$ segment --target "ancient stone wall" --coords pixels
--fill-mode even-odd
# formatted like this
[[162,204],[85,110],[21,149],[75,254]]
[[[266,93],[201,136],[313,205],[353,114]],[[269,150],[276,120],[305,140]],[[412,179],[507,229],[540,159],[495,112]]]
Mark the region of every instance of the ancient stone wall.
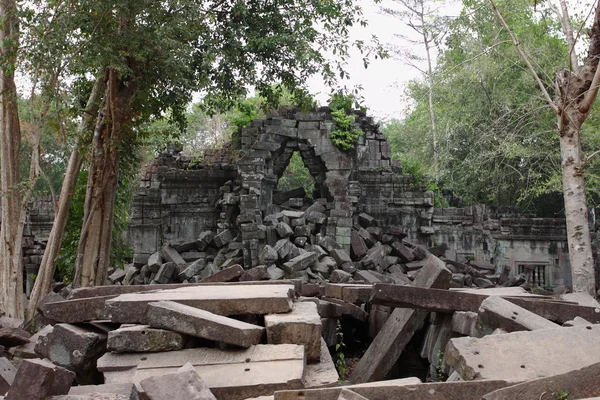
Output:
[[134,197],[131,212],[131,221],[127,234],[127,238],[134,249],[134,262],[144,264],[148,257],[165,243],[176,243],[195,240],[201,232],[207,229],[217,229],[217,219],[216,204],[220,197],[220,187],[237,176],[237,171],[229,164],[229,160],[221,160],[214,162],[209,159],[202,163],[194,164],[191,160],[182,158],[176,154],[162,154],[147,170]]

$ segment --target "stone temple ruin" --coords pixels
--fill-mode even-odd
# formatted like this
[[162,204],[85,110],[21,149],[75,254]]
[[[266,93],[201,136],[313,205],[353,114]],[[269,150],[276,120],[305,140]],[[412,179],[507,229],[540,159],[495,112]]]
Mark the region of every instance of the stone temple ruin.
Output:
[[[0,399],[12,400],[210,400],[437,399],[441,400],[596,399],[600,397],[600,304],[590,296],[541,289],[570,284],[564,220],[535,218],[482,206],[435,209],[433,193],[414,183],[391,158],[389,145],[372,120],[361,114],[357,120],[364,134],[354,152],[342,153],[331,143],[330,134],[334,126],[327,108],[307,114],[287,109],[242,129],[239,150],[233,145],[207,152],[201,163],[192,163],[177,153],[163,154],[148,168],[134,201],[128,238],[136,251],[132,265],[111,271],[107,286],[76,288],[58,284],[39,306],[40,315],[30,324],[0,316]],[[278,181],[296,150],[315,180],[312,199],[302,188],[284,192],[277,190]],[[29,219],[28,270],[35,271],[36,258],[43,250],[43,226],[51,217],[40,207]]]

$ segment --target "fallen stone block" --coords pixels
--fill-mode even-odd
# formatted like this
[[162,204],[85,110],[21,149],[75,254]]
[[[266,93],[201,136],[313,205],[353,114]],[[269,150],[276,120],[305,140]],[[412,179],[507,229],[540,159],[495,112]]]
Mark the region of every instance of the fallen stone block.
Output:
[[285,271],[273,265],[267,268],[267,274],[269,279],[272,280],[277,280],[282,279],[285,275]]
[[239,278],[241,282],[248,281],[259,281],[264,280],[269,278],[267,272],[267,268],[263,265],[249,269],[245,271],[243,275]]
[[94,320],[104,320],[109,319],[108,315],[105,309],[105,301],[117,297],[114,295],[103,296],[75,299],[43,304],[39,308],[42,315],[46,318],[53,321],[67,323],[79,323]]
[[351,263],[352,261],[350,257],[346,252],[345,250],[341,249],[331,249],[333,250],[329,253],[334,259],[339,267],[346,263]]
[[353,230],[351,233],[351,250],[354,255],[355,259],[361,259],[365,256],[368,249],[364,239],[361,238],[357,232]]
[[173,262],[166,262],[161,266],[159,270],[156,274],[153,280],[154,283],[158,283],[165,284],[170,282],[172,277],[176,272],[177,264]]
[[178,350],[182,349],[186,338],[180,333],[167,330],[153,328],[147,325],[134,325],[132,326],[122,326],[121,328],[108,332],[107,345],[107,350],[114,352],[154,352]]
[[452,320],[452,330],[460,334],[473,337],[477,336],[477,331],[476,326],[478,314],[474,312],[468,312],[458,311],[453,313]]
[[[383,379],[390,370],[414,334],[421,326],[428,313],[418,310],[397,308],[392,313],[381,330],[357,365],[350,377],[350,382],[359,383]],[[414,282],[415,286],[422,287],[448,288],[450,284],[452,273],[445,268],[445,264],[435,256],[430,255],[420,274]],[[373,291],[377,290],[375,284]]]
[[589,366],[574,370],[565,373],[528,381],[512,386],[496,390],[483,396],[483,400],[511,400],[515,399],[524,400],[536,400],[543,399],[546,394],[547,398],[555,398],[562,393],[566,393],[569,399],[583,399],[590,396],[596,396],[600,395],[600,363],[596,363]]
[[214,235],[213,241],[214,245],[218,248],[220,248],[226,245],[232,240],[233,240],[233,233],[229,230],[228,229],[224,231],[215,236]]
[[247,284],[241,285],[231,284],[181,287],[177,289],[159,291],[153,292],[135,293],[121,295],[106,302],[106,307],[113,322],[122,323],[139,323],[144,320],[146,308],[149,303],[161,301],[171,301],[207,311],[219,315],[257,314],[283,313],[291,311],[294,292],[293,284]]
[[526,380],[560,374],[600,362],[600,326],[593,325],[564,328],[546,329],[495,335],[489,335],[479,339],[473,338],[455,338],[450,340],[445,352],[445,360],[452,367],[466,380],[485,379],[503,379]]
[[551,301],[544,298],[526,297],[518,297],[511,294],[505,295],[495,290],[491,292],[484,292],[489,289],[480,289],[477,293],[459,290],[445,290],[421,288],[417,287],[380,284],[374,284],[371,303],[397,307],[413,308],[435,312],[442,312],[451,313],[457,311],[468,311],[477,312],[482,302],[489,297],[488,294],[476,294],[481,293],[488,293],[502,297],[509,301],[546,319],[559,323],[563,323],[579,316],[593,323],[600,323],[600,309],[563,302]]
[[340,378],[324,338],[320,338],[321,343],[320,348],[320,358],[319,362],[307,365],[305,375],[305,388],[312,388],[325,387],[337,384]]
[[148,304],[145,322],[152,327],[167,329],[193,336],[225,343],[242,347],[248,347],[259,343],[265,329],[261,327],[208,312],[203,310],[169,301],[162,301]]
[[268,343],[273,344],[282,344],[286,343],[304,345],[308,362],[319,362],[321,355],[321,320],[315,303],[311,302],[296,302],[291,312],[284,314],[271,314],[265,316],[265,325]]
[[107,333],[89,325],[85,327],[62,323],[54,326],[53,331],[47,335],[40,337],[39,341],[35,347],[35,351],[44,357],[49,359],[56,364],[71,370],[86,371],[95,367],[96,361],[99,357],[105,353],[106,349]]
[[207,266],[205,258],[200,258],[192,263],[180,273],[177,275],[180,281],[188,280],[197,275]]
[[397,241],[391,244],[392,250],[392,254],[400,258],[401,262],[405,263],[409,263],[414,260],[415,256],[412,250],[407,247],[399,241]]
[[476,324],[477,330],[481,336],[490,334],[495,330],[499,328],[507,332],[542,329],[550,329],[559,327],[560,326],[540,316],[514,304],[509,301],[497,296],[490,296],[481,303]]
[[292,274],[299,271],[305,270],[314,263],[318,261],[318,254],[311,252],[306,252],[294,258],[287,262],[283,263],[282,269],[289,274]]
[[55,365],[47,360],[43,360],[31,359],[22,361],[16,374],[13,383],[6,396],[6,400],[46,400],[48,396],[59,395],[67,395],[75,377],[75,373]]
[[279,222],[276,226],[275,228],[279,237],[284,238],[288,238],[293,236],[294,232],[289,225],[283,222]]
[[364,228],[367,228],[372,226],[376,226],[376,219],[373,217],[365,213],[360,213],[358,216],[358,220],[360,225]]
[[227,282],[237,281],[243,274],[244,270],[242,266],[237,264],[230,267],[222,269],[222,270],[215,273],[201,280],[202,283]]
[[164,245],[160,250],[160,253],[163,259],[168,262],[171,262],[177,265],[185,264],[185,261],[181,256],[174,248],[167,244],[168,245]]
[[150,377],[140,381],[140,386],[143,388],[145,397],[149,400],[217,400],[198,374],[192,364],[187,363],[175,373]]
[[52,325],[47,325],[41,329],[30,338],[30,342],[26,344],[19,346],[13,347],[9,349],[9,353],[13,358],[16,357],[21,359],[36,358],[41,358],[35,351],[35,347],[41,336],[45,336],[54,330]]
[[0,328],[0,344],[6,348],[25,344],[29,342],[30,334],[22,329],[13,327],[6,327],[4,328]]
[[269,266],[275,263],[278,259],[278,254],[276,250],[272,247],[268,245],[264,245],[263,249],[259,255],[259,261],[263,264],[267,266]]
[[8,359],[4,357],[0,357],[0,396],[5,395],[8,391],[14,380],[17,370],[14,366]]
[[245,349],[230,349],[226,350],[207,348],[200,348],[162,353],[137,353],[134,358],[127,354],[118,354],[108,353],[98,361],[98,369],[104,372],[106,383],[117,383],[138,382],[149,377],[172,373],[189,361],[217,399],[239,400],[266,395],[272,395],[276,390],[291,389],[300,389],[304,387],[305,357],[303,346],[285,344],[287,345],[258,345]]

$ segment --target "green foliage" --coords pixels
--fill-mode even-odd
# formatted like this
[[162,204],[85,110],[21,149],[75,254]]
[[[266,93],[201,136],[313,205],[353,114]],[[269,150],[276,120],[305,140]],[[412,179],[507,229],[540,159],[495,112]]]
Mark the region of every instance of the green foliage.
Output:
[[426,187],[426,190],[431,191],[434,193],[434,206],[437,208],[447,208],[450,206],[449,205],[445,197],[443,196],[442,191],[439,186],[437,182],[429,182]]
[[334,128],[330,136],[333,144],[341,150],[346,152],[352,150],[358,144],[359,138],[363,133],[361,129],[355,124],[356,115],[352,113],[352,108],[355,102],[355,95],[338,92],[333,94],[329,104],[332,115],[332,119],[335,124]]
[[435,381],[439,382],[443,382],[447,381],[448,377],[448,376],[443,370],[444,357],[444,353],[442,350],[438,350],[436,362],[437,362],[436,370],[436,374]]
[[570,390],[563,390],[565,391],[557,392],[552,392],[551,394],[555,400],[571,400],[572,398],[570,395]]
[[336,328],[336,335],[338,339],[338,342],[335,346],[335,365],[341,380],[346,380],[347,376],[347,365],[344,351],[346,346],[344,342],[344,336],[340,320],[338,318]]
[[304,165],[302,158],[299,152],[294,152],[291,157],[288,165],[281,178],[279,179],[277,187],[279,191],[288,191],[299,187],[303,187],[308,197],[312,197],[315,186],[315,181],[309,171]]
[[[503,205],[518,205],[523,209],[531,211],[548,211],[542,199],[561,190],[560,180],[555,179],[560,170],[560,158],[555,116],[539,93],[539,89],[523,63],[505,31],[498,28],[497,20],[488,3],[482,0],[470,0],[456,19],[447,22],[447,36],[432,77],[434,95],[434,107],[437,123],[440,187],[450,188],[467,202]],[[498,6],[547,85],[552,90],[554,73],[568,63],[567,48],[560,31],[560,23],[549,9],[532,10],[530,1],[522,0],[501,0]],[[406,95],[412,102],[403,120],[389,121],[384,129],[392,147],[394,158],[401,161],[405,171],[412,171],[417,175],[434,175],[432,137],[429,110],[429,83],[426,76],[409,84]],[[592,137],[598,135],[590,132],[584,143]]]

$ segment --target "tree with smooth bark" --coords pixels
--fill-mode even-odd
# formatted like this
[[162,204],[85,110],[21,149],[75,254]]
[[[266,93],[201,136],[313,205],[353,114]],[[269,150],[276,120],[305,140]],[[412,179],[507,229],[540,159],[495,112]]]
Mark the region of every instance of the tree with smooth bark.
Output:
[[[588,217],[588,208],[585,189],[584,172],[586,164],[598,153],[594,153],[587,157],[583,155],[581,148],[581,131],[583,123],[587,120],[598,93],[600,82],[600,70],[598,66],[600,58],[600,3],[595,4],[592,26],[589,31],[589,43],[587,55],[582,65],[578,65],[573,34],[568,15],[564,13],[561,20],[569,45],[569,60],[571,68],[558,71],[555,78],[555,98],[553,99],[528,57],[523,50],[519,41],[510,28],[493,0],[489,1],[501,24],[505,28],[523,60],[535,79],[544,97],[557,116],[558,130],[560,142],[563,191],[569,253],[571,267],[573,291],[587,293],[595,297],[596,287],[594,265]],[[567,5],[565,0],[561,0],[561,5],[566,11]]]

